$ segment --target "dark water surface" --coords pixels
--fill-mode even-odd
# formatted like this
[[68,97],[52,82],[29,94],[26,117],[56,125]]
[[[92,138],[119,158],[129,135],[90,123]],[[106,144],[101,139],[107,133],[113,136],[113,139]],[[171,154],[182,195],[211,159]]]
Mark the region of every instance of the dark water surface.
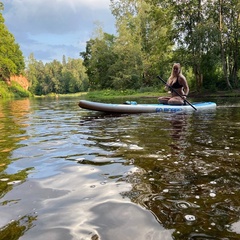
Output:
[[79,98],[60,99],[44,99],[0,101],[0,240],[22,239],[81,240],[130,240],[207,239],[240,239],[240,104],[226,99],[217,100],[218,106],[215,111],[206,111],[183,114],[169,114],[165,113],[130,115],[106,115],[80,109],[77,105]]

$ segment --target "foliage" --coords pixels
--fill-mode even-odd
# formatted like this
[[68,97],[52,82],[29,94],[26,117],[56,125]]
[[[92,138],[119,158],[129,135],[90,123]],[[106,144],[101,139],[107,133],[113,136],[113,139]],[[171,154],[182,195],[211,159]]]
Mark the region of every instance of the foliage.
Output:
[[[179,1],[177,0],[173,6],[172,10],[172,14],[175,18],[174,22],[175,26],[174,31],[176,32],[175,39],[177,43],[178,49],[181,49],[183,53],[183,62],[192,68],[195,76],[197,90],[198,89],[205,85],[204,81],[214,81],[215,77],[216,69],[219,69],[219,63],[222,65],[220,73],[218,70],[218,77],[219,78],[226,83],[219,86],[226,86],[232,89],[232,85],[229,79],[229,77],[236,86],[238,81],[236,73],[239,71],[239,46],[240,30],[239,22],[240,6],[239,1],[234,0],[218,1],[214,0],[210,1],[196,0]],[[214,82],[209,85],[214,85]]]
[[[131,88],[136,89],[149,86],[161,87],[160,83],[156,80],[156,75],[160,75],[165,78],[169,76],[173,62],[179,62],[185,67],[183,68],[189,75],[190,86],[198,91],[205,88],[216,89],[237,88],[239,85],[239,68],[240,64],[239,49],[240,31],[239,26],[240,3],[236,0],[212,0],[208,1],[198,0],[188,0],[184,1],[176,0],[172,1],[168,0],[111,0],[111,10],[116,19],[117,36],[113,38],[110,48],[106,48],[107,42],[106,33],[89,40],[87,44],[86,51],[81,53],[84,59],[84,64],[91,80],[91,89],[102,89],[109,88],[122,90]],[[98,32],[102,32],[100,28]]]
[[[25,65],[24,58],[19,46],[15,41],[15,39],[13,35],[9,32],[4,23],[4,19],[1,12],[0,13],[0,78],[3,80],[9,80],[11,75],[18,75],[24,71]],[[3,6],[1,3],[0,10],[0,11],[3,10]]]
[[94,40],[92,39],[87,42],[86,51],[80,53],[84,60],[84,65],[87,69],[87,73],[90,80],[90,89],[102,89],[112,87],[112,83],[111,78],[113,65],[116,60],[116,56],[113,50],[113,45],[115,41],[115,36],[102,32],[100,28],[97,36]]
[[[116,20],[116,36],[103,32],[102,28],[98,26],[93,37],[86,44],[86,50],[79,54],[83,59],[66,59],[64,55],[62,62],[56,60],[45,64],[34,59],[34,54],[30,55],[27,61],[26,75],[30,83],[30,92],[39,95],[46,95],[51,93],[66,94],[93,90],[112,89],[120,92],[129,89],[136,91],[147,88],[162,89],[162,83],[157,80],[156,76],[160,75],[167,80],[174,62],[180,62],[183,67],[183,72],[189,83],[191,90],[201,91],[203,89],[215,90],[235,89],[239,88],[240,64],[239,50],[240,38],[240,2],[236,0],[183,0],[111,0],[110,8]],[[21,73],[25,67],[21,51],[13,36],[5,27],[3,17],[0,13],[0,78],[6,80],[12,75]],[[0,12],[4,5],[0,4]]]
[[9,90],[8,86],[4,81],[0,81],[0,98],[4,98],[2,99],[13,97],[13,93]]
[[84,64],[87,68],[87,72],[90,79],[90,83],[91,89],[100,89],[111,88],[116,90],[133,89],[138,89],[142,87],[153,86],[157,87],[162,83],[157,82],[156,76],[159,72],[163,73],[166,68],[166,64],[169,60],[171,56],[169,52],[173,44],[169,36],[170,32],[168,30],[171,25],[171,19],[167,17],[168,12],[164,9],[150,4],[146,1],[133,1],[124,0],[120,1],[111,1],[112,14],[116,17],[116,23],[118,34],[117,38],[104,32],[100,29],[97,30],[98,34],[95,39],[91,39],[87,42],[86,51],[80,53],[84,60]]
[[69,58],[67,62],[64,56],[63,59],[63,63],[56,60],[52,62],[44,64],[42,61],[37,61],[34,57],[32,53],[28,59],[28,63],[26,71],[27,77],[29,81],[30,85],[29,89],[33,94],[40,95],[46,95],[50,93],[64,94],[69,93],[83,92],[88,90],[88,78],[85,72],[86,70],[82,63],[82,59],[73,59]]
[[29,97],[31,96],[30,92],[24,89],[17,83],[13,81],[9,87],[4,81],[0,81],[0,98],[4,98],[2,99],[8,98],[12,98]]
[[14,97],[20,98],[25,97],[29,97],[31,96],[30,92],[24,89],[17,83],[13,81],[12,80],[10,87],[9,85],[9,89],[14,95]]

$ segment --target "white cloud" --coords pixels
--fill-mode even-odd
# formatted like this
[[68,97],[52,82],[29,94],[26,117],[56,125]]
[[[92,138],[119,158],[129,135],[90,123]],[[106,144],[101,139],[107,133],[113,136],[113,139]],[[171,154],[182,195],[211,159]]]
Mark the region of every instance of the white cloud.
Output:
[[50,51],[54,47],[63,52],[64,55],[72,57],[73,51],[79,49],[77,53],[73,57],[79,57],[79,52],[84,50],[85,43],[90,37],[95,27],[94,22],[99,21],[102,25],[105,32],[114,33],[114,17],[112,16],[109,8],[110,0],[10,0],[2,0],[5,9],[3,13],[5,23],[10,31],[15,37],[26,57],[32,52],[34,53],[36,59],[38,59],[35,53],[42,51],[41,59],[45,48],[49,50],[45,53],[48,55],[49,60],[55,59],[56,53],[55,54],[56,49]]
[[8,21],[15,19],[11,27],[19,28],[24,30],[29,31],[33,34],[37,34],[39,32],[46,32],[62,34],[62,31],[67,32],[75,31],[75,30],[83,28],[99,18],[103,18],[106,13],[110,12],[108,4],[109,4],[109,0],[50,0],[14,0],[10,1],[5,0],[7,4],[11,9],[11,11],[7,11],[4,18]]

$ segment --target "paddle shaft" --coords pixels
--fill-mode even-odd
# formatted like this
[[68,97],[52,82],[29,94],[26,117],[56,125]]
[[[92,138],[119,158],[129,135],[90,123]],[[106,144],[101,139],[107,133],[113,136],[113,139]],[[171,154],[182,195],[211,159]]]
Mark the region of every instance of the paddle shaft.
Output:
[[158,78],[169,88],[175,93],[179,96],[186,102],[194,109],[197,110],[189,101],[184,98],[182,98],[184,97],[180,94],[173,88],[169,85],[159,76],[156,77]]

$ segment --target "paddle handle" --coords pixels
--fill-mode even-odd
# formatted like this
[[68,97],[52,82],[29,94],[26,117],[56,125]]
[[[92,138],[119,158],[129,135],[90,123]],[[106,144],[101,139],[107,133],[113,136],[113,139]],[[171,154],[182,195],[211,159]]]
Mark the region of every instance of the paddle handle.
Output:
[[197,110],[189,101],[184,98],[183,97],[182,95],[177,92],[174,88],[171,88],[173,87],[169,85],[159,76],[156,77],[158,78],[169,88],[175,93],[179,96],[186,102],[194,109]]

